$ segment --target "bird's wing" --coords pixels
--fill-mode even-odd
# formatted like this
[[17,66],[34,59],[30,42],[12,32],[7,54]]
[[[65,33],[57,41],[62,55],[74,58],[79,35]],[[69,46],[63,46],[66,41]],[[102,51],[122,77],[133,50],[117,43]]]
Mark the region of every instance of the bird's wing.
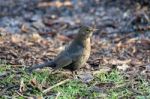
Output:
[[61,54],[57,56],[54,60],[54,61],[56,64],[55,70],[56,69],[61,68],[67,66],[72,63],[72,58],[70,58],[67,54],[63,53],[61,53]]
[[71,60],[77,61],[75,60],[82,56],[83,52],[83,47],[79,46],[75,46],[77,47],[71,50],[70,51],[70,57],[73,59]]

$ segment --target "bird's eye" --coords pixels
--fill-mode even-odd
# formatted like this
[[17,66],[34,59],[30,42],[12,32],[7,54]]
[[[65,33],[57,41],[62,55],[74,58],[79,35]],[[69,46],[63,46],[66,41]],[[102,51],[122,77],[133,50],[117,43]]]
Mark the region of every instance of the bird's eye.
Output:
[[85,31],[90,32],[90,30],[88,29]]

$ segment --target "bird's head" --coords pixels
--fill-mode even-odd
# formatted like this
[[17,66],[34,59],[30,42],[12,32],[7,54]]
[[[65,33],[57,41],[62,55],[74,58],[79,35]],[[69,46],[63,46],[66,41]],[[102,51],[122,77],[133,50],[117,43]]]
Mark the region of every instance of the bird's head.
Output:
[[78,36],[82,38],[87,38],[91,37],[93,33],[95,30],[93,27],[86,26],[82,26],[79,31]]

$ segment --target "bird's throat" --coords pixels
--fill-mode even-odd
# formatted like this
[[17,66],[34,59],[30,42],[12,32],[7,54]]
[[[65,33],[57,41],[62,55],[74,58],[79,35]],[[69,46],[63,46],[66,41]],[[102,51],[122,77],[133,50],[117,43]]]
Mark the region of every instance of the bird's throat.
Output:
[[85,39],[81,38],[76,38],[74,41],[74,43],[78,44],[84,47],[88,44],[86,43],[90,44],[90,37],[88,38],[83,38]]

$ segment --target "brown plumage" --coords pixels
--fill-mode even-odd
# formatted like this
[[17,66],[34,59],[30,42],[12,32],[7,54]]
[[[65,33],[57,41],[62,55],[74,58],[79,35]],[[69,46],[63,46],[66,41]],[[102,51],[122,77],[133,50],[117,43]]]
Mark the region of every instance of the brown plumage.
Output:
[[72,70],[72,71],[82,67],[86,62],[88,59],[89,58],[91,49],[90,38],[91,37],[93,32],[94,32],[94,28],[93,28],[86,26],[82,26],[77,35],[75,39],[71,42],[69,46],[65,48],[64,52],[63,50],[60,54],[58,54],[54,60],[41,64],[37,65],[31,67],[30,70],[31,71],[38,68],[49,67],[53,68],[54,69],[64,68]]

